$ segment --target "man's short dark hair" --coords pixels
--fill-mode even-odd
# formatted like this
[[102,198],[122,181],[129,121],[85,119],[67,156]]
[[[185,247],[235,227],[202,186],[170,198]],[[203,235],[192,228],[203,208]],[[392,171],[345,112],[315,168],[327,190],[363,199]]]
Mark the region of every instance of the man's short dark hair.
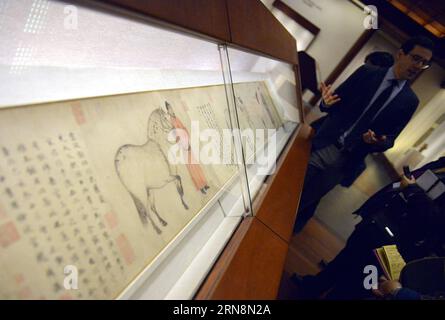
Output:
[[418,36],[409,39],[402,44],[401,48],[405,54],[409,53],[413,50],[416,45],[424,48],[428,49],[433,52],[434,50],[434,42],[430,39],[426,37],[422,36]]
[[390,53],[382,51],[376,51],[369,54],[365,57],[365,63],[384,68],[388,68],[392,66],[394,63],[394,59],[392,55]]

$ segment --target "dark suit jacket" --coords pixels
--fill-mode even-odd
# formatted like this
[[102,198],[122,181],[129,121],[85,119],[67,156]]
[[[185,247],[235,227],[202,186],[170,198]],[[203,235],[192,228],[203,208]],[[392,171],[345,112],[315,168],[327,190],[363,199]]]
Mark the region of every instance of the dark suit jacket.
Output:
[[[316,131],[312,143],[312,149],[315,150],[325,147],[335,142],[345,131],[349,129],[360,116],[369,103],[382,82],[385,75],[388,69],[380,68],[372,66],[364,65],[359,68],[345,81],[339,86],[335,92],[342,99],[330,107],[325,107],[320,103],[320,110],[329,114],[324,117],[316,121],[313,125]],[[414,113],[420,101],[407,83],[402,89],[380,113],[369,127],[379,135],[386,135],[387,139],[383,142],[377,145],[366,144],[360,138],[352,151],[349,152],[347,165],[350,176],[346,178],[351,184],[365,168],[364,159],[369,153],[378,152],[382,152],[390,148],[394,145],[394,141],[409,121]]]

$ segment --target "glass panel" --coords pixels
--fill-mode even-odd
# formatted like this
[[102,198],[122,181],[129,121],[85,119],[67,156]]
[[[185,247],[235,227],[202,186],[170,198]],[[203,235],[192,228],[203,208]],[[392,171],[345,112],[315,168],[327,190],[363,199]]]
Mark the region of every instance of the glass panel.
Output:
[[226,121],[230,124],[230,128],[232,128],[230,136],[233,138],[233,144],[226,140],[224,144],[226,148],[232,150],[230,162],[238,164],[242,195],[245,215],[252,215],[252,207],[247,173],[246,150],[243,146],[243,139],[240,128],[241,128],[240,118],[238,116],[238,111],[236,107],[237,102],[236,101],[237,97],[234,89],[227,47],[221,45],[220,47],[221,61],[224,72],[224,80],[226,84],[226,91],[228,106],[226,117]]
[[[91,6],[83,7],[60,1],[14,1],[1,1],[0,22],[0,177],[0,219],[2,279],[0,298],[5,299],[83,299],[133,297],[160,298],[168,296],[201,250],[208,250],[209,256],[187,293],[192,294],[244,214],[246,206],[241,187],[237,164],[213,161],[209,155],[222,141],[208,138],[231,127],[226,116],[229,112],[220,54],[216,44],[159,27],[137,18]],[[78,276],[65,287],[64,271]],[[217,240],[211,237],[218,230]]]
[[242,143],[246,166],[250,196],[253,201],[260,194],[264,187],[268,176],[275,171],[277,158],[300,121],[301,117],[297,107],[300,103],[297,98],[296,79],[292,65],[282,62],[229,47],[228,51],[233,85],[236,113],[241,131]]

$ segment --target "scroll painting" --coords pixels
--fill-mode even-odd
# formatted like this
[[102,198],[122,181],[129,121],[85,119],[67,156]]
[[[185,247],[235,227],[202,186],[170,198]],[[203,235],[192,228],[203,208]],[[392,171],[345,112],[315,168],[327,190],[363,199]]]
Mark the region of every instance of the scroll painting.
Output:
[[[205,164],[198,161],[203,151],[202,144],[192,144],[194,129],[212,129],[218,132],[231,128],[224,86],[202,87],[139,93],[18,107],[0,110],[0,282],[0,299],[111,299],[116,297],[218,193],[237,172],[237,166],[232,163]],[[282,121],[263,82],[235,84],[238,115],[242,128],[278,128]],[[74,265],[78,273],[77,290],[66,290],[64,281]],[[169,153],[173,145],[185,162],[170,162]]]

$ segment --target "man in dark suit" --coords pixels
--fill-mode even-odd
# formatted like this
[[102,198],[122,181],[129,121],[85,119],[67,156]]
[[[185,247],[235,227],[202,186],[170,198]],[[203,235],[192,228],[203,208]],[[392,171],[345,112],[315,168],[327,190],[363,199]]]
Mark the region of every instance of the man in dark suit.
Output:
[[388,69],[376,67],[365,64],[358,69],[333,92],[330,85],[321,84],[322,98],[320,110],[329,113],[315,124],[316,131],[312,143],[312,149],[296,222],[294,228],[294,232],[300,232],[307,222],[313,215],[321,198],[344,179],[355,180],[365,168],[364,159],[369,153],[382,152],[394,146],[394,141],[409,121],[417,108],[419,101],[417,97],[410,87],[408,81],[413,79],[423,70],[429,68],[433,53],[433,42],[427,38],[417,37],[410,39],[404,43],[397,53],[394,65]]

